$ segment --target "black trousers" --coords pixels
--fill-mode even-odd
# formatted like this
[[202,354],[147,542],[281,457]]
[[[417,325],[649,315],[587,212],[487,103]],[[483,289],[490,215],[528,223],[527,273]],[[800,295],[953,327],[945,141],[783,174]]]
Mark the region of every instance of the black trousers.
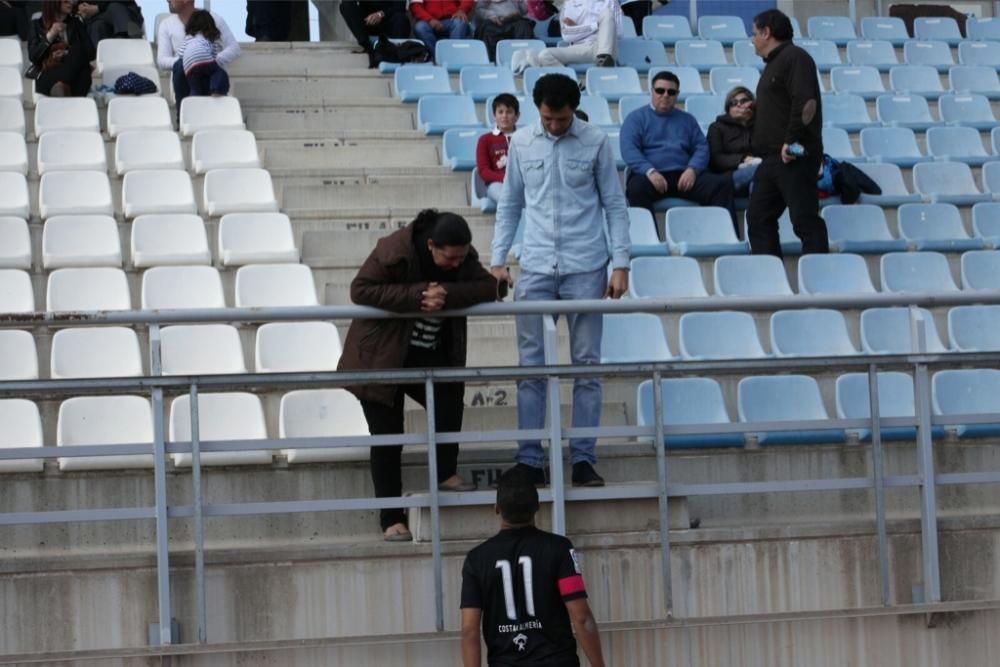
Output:
[[347,26],[359,44],[367,50],[371,50],[370,37],[384,36],[388,38],[401,39],[409,37],[410,33],[410,24],[409,17],[405,9],[405,4],[400,3],[400,9],[387,11],[382,21],[374,26],[368,26],[363,20],[372,12],[369,3],[360,2],[356,0],[343,0],[340,5],[340,12]]
[[119,2],[111,2],[105,10],[86,21],[88,33],[95,47],[102,40],[108,38],[138,38],[142,36],[143,17],[140,8],[133,3]]
[[190,96],[224,95],[228,94],[230,86],[228,73],[215,62],[195,67],[186,77]]
[[778,221],[784,210],[788,209],[794,232],[801,240],[803,254],[830,252],[826,224],[820,216],[816,182],[820,161],[818,156],[805,156],[786,164],[782,162],[780,155],[766,156],[755,172],[747,216],[748,226],[748,236],[753,254],[770,254],[778,257],[782,256],[778,227]]
[[722,207],[729,212],[735,229],[736,223],[734,207],[734,190],[732,178],[727,174],[719,174],[703,172],[698,175],[691,190],[682,193],[678,188],[678,181],[683,171],[661,172],[668,184],[668,193],[664,194],[658,192],[645,174],[630,174],[626,188],[627,199],[630,206],[646,208],[653,214],[656,201],[668,197],[693,201],[699,204]]
[[621,6],[622,12],[633,21],[637,35],[641,37],[643,33],[642,30],[642,24],[645,17],[652,14],[652,0],[635,0],[637,1],[626,3]]

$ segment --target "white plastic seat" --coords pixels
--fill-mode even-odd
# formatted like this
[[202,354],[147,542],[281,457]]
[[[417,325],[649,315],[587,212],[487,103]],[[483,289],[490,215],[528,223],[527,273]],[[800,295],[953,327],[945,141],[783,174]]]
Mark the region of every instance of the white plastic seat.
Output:
[[182,101],[180,112],[180,131],[185,136],[192,136],[201,130],[214,129],[245,129],[242,112],[239,101],[235,97],[229,96],[218,97],[204,96],[188,96]]
[[162,374],[166,376],[212,374],[237,374],[247,372],[239,333],[235,327],[222,324],[208,324],[206,325],[179,325],[164,327],[161,332],[161,346]]
[[[40,414],[35,403],[22,399],[2,399],[0,403],[0,423],[4,424],[0,432],[0,448],[43,447],[43,435]],[[15,459],[11,460],[0,460],[0,473],[17,473],[40,472],[44,467],[44,461],[40,459]]]
[[22,313],[35,311],[33,293],[30,275],[26,271],[14,269],[0,269],[0,312],[7,313]]
[[122,198],[124,217],[131,218],[147,214],[188,213],[193,214],[197,211],[191,179],[185,170],[171,170],[151,169],[127,172],[124,176],[122,187]]
[[17,217],[27,219],[30,213],[28,184],[25,175],[13,172],[0,172],[0,215]]
[[298,263],[300,256],[299,251],[296,247],[290,221],[287,215],[279,213],[232,213],[222,216],[219,225],[219,256],[224,266],[236,266],[255,263],[276,263],[287,262]]
[[23,55],[20,41],[15,36],[9,39],[0,39],[0,67],[9,67],[19,69],[23,67]]
[[20,217],[6,216],[0,216],[0,269],[31,269],[32,255],[31,241],[26,220]]
[[782,261],[777,257],[761,255],[749,256],[725,256],[717,258],[714,265],[714,282],[716,295],[725,296],[792,295]]
[[883,292],[919,293],[924,292],[947,292],[959,290],[953,279],[947,258],[942,253],[929,251],[912,253],[887,253],[881,256],[880,267]]
[[210,266],[159,266],[145,271],[142,278],[141,295],[141,309],[151,309],[226,308],[221,278],[217,269]]
[[211,264],[211,256],[204,224],[199,216],[192,214],[151,214],[136,217],[132,224],[131,247],[131,257],[133,265],[138,268],[151,266]]
[[0,97],[14,99],[20,102],[23,94],[24,85],[22,76],[19,68],[7,67],[0,67]]
[[34,131],[36,137],[40,137],[44,134],[51,131],[83,131],[100,132],[100,127],[97,106],[93,98],[87,97],[66,97],[62,98],[42,97],[36,100]]
[[52,337],[50,364],[51,379],[123,377],[137,377],[143,374],[139,342],[135,331],[126,327],[83,327],[58,330]]
[[96,52],[96,73],[100,74],[110,68],[132,68],[136,66],[150,66],[154,64],[150,44],[145,40],[118,38],[106,38],[98,42]]
[[43,219],[60,215],[113,215],[113,206],[109,179],[105,171],[50,171],[41,176],[39,188],[39,212]]
[[55,171],[77,171],[81,170],[103,172],[107,170],[107,164],[103,137],[98,132],[86,131],[51,131],[41,136],[38,141],[37,168],[39,174]]
[[245,307],[314,306],[319,304],[311,269],[307,266],[300,264],[257,264],[244,266],[237,270],[235,285],[235,307]]
[[[57,426],[57,447],[67,447],[85,445],[140,444],[153,442],[153,424],[151,407],[148,399],[137,396],[88,396],[68,399],[60,405]],[[58,457],[60,471],[141,468],[153,468],[153,455],[139,454],[125,455],[70,457]]]
[[[347,389],[334,389],[304,390],[289,392],[282,397],[279,409],[279,438],[326,438],[371,435],[360,402]],[[302,449],[294,448],[283,450],[290,464],[335,461],[367,461],[369,457],[369,446],[314,449]]]
[[42,239],[42,253],[43,265],[47,270],[69,267],[120,267],[122,262],[121,247],[117,224],[113,218],[103,215],[84,215],[80,216],[53,216],[45,222]]
[[162,98],[150,96],[134,97],[117,96],[109,101],[107,109],[107,127],[109,136],[113,138],[126,131],[141,131],[172,130],[170,111],[166,101]]
[[204,205],[206,213],[210,216],[221,216],[229,213],[278,211],[278,207],[270,175],[265,169],[216,169],[204,174]]
[[25,132],[25,116],[21,99],[0,97],[0,131],[17,133],[23,136]]
[[203,174],[214,169],[236,169],[261,167],[256,141],[252,132],[244,130],[203,130],[195,134],[191,144],[192,166],[196,174]]
[[341,352],[341,342],[337,328],[330,322],[276,322],[262,325],[257,331],[255,351],[255,359],[256,373],[278,372],[331,371],[336,370]]
[[185,170],[185,164],[178,134],[168,130],[153,130],[145,131],[124,131],[118,135],[115,145],[115,168],[117,174],[122,175],[134,170]]
[[37,379],[39,375],[38,357],[34,338],[31,332],[20,330],[0,330],[0,380],[28,380]]
[[[252,393],[199,393],[198,399],[199,417],[199,442],[225,440],[243,440],[266,439],[267,435],[262,405],[260,399]],[[236,452],[208,452],[200,454],[201,465],[266,465],[271,463],[273,454],[265,449]],[[183,395],[172,401],[169,420],[169,441],[174,442],[190,441],[191,436],[190,395]],[[179,467],[192,466],[192,455],[185,453],[172,454],[175,465]]]
[[28,173],[28,157],[26,144],[22,133],[4,131],[0,131],[0,171],[17,173],[23,175]]
[[50,272],[47,285],[46,310],[51,312],[62,311],[131,310],[131,299],[126,275],[121,269],[115,268],[101,267],[99,268],[63,268]]

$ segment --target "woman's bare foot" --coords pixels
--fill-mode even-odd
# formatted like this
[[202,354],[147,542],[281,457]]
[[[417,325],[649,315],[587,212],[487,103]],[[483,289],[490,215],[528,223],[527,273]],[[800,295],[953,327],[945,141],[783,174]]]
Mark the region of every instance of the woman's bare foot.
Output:
[[438,487],[440,491],[457,492],[467,492],[476,490],[476,485],[466,481],[456,473],[443,482],[439,483]]
[[67,97],[71,96],[72,92],[69,86],[62,82],[58,82],[53,84],[50,90],[49,96],[54,97]]
[[411,533],[405,524],[401,523],[397,523],[386,528],[383,535],[385,541],[396,542],[411,541],[413,538]]

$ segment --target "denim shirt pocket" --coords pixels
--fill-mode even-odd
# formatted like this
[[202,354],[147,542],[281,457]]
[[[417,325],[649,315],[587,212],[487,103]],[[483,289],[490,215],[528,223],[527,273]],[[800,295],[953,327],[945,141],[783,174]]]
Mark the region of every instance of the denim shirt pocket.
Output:
[[565,160],[565,170],[564,177],[567,184],[573,187],[583,187],[594,184],[593,171],[594,163],[594,159],[586,159],[570,158]]
[[545,161],[542,159],[525,159],[521,161],[522,169],[522,177],[526,186],[533,187],[537,187],[542,185],[545,177]]

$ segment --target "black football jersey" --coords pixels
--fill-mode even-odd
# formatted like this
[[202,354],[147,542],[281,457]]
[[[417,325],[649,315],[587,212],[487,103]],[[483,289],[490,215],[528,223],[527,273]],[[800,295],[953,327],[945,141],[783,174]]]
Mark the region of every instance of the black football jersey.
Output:
[[461,607],[482,609],[482,629],[490,667],[511,665],[531,667],[576,667],[580,664],[565,601],[587,597],[576,554],[569,539],[531,526],[504,530],[470,551],[464,562]]

